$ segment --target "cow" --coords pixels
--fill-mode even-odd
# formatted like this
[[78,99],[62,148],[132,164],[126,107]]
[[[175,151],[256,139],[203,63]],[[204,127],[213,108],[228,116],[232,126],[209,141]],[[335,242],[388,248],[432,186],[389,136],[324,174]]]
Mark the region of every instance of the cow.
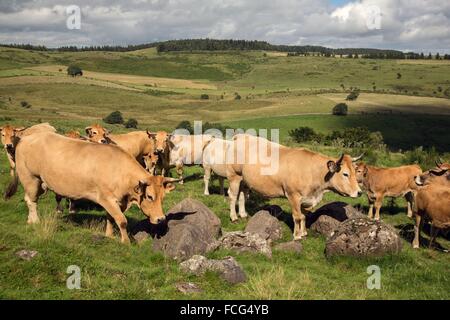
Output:
[[199,165],[203,165],[203,157],[206,146],[215,138],[210,135],[191,135],[175,134],[170,137],[170,142],[172,143],[172,147],[170,151],[170,167],[175,166],[178,177],[180,179],[180,183],[183,183],[183,170],[185,166]]
[[374,216],[373,210],[375,206],[375,220],[380,220],[380,211],[384,197],[400,197],[404,196],[407,201],[407,213],[408,217],[412,218],[412,208],[414,200],[414,191],[416,188],[414,181],[414,177],[421,174],[422,172],[421,168],[417,165],[410,165],[392,168],[382,168],[368,165],[362,162],[361,162],[356,165],[356,174],[358,183],[360,183],[363,189],[367,194],[369,205],[368,217],[373,220]]
[[117,145],[133,157],[150,172],[155,172],[154,166],[152,167],[154,160],[155,146],[153,140],[149,140],[146,131],[136,131],[124,134],[112,134],[105,128],[98,124],[94,124],[84,129],[90,141],[105,144],[112,144]]
[[9,163],[10,169],[10,173],[11,177],[14,177],[15,162],[14,159],[14,150],[19,138],[20,133],[26,128],[22,127],[14,127],[10,125],[4,125],[6,126],[0,127],[1,141],[7,156]]
[[206,145],[203,152],[203,157],[202,161],[205,174],[204,175],[204,194],[209,196],[209,182],[212,172],[218,176],[220,185],[220,194],[224,196],[224,180],[227,176],[227,160],[228,155],[232,154],[234,145],[233,141],[214,138],[211,142]]
[[[242,218],[247,216],[245,209],[245,196],[242,196],[240,189],[241,181],[251,189],[269,198],[286,197],[290,203],[294,224],[294,240],[298,240],[307,235],[305,220],[305,213],[309,211],[320,202],[325,192],[333,191],[341,195],[355,198],[361,196],[361,190],[357,182],[353,162],[359,160],[344,154],[337,159],[333,158],[301,148],[291,148],[271,142],[263,138],[244,134],[234,135],[233,157],[232,161],[227,160],[227,175],[230,185],[228,193],[230,198],[230,217],[232,221],[237,221],[236,208],[236,201],[239,194],[239,213]],[[257,149],[262,150],[266,147],[270,148],[267,153],[269,162],[261,157],[255,158],[253,152]]]
[[152,224],[162,223],[166,219],[161,206],[165,195],[175,188],[174,179],[157,176],[153,176],[138,163],[136,159],[119,147],[107,144],[95,144],[62,136],[50,131],[23,136],[16,149],[16,179],[11,183],[17,185],[20,180],[26,194],[24,198],[29,210],[28,224],[39,223],[37,208],[38,198],[48,189],[53,191],[57,194],[70,199],[86,199],[96,203],[103,207],[107,212],[106,236],[113,237],[113,221],[120,229],[122,243],[130,243],[126,230],[127,220],[124,213],[132,204],[136,204],[149,219]]
[[[163,176],[168,175],[171,167],[170,160],[170,154],[173,147],[173,143],[171,140],[172,135],[165,131],[151,132],[147,131],[147,136],[154,144],[154,152],[158,157],[157,168],[159,168]],[[182,182],[182,180],[179,181]]]
[[414,229],[415,233],[413,243],[413,248],[419,248],[419,241],[421,225],[424,218],[431,220],[431,236],[429,246],[431,247],[438,233],[439,229],[448,229],[450,226],[450,186],[437,183],[434,181],[425,185],[420,184],[415,199],[415,225]]
[[422,174],[415,177],[415,182],[418,186],[422,186],[432,184],[438,184],[450,187],[450,164],[446,163],[438,164],[436,168],[427,171]]

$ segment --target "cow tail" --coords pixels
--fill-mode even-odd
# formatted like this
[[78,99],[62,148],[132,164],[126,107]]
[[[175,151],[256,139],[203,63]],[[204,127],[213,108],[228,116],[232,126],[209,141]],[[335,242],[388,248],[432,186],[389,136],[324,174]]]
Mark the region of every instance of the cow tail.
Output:
[[6,189],[4,193],[4,198],[5,200],[9,200],[17,191],[18,189],[19,179],[16,172],[14,172],[14,175],[12,180]]

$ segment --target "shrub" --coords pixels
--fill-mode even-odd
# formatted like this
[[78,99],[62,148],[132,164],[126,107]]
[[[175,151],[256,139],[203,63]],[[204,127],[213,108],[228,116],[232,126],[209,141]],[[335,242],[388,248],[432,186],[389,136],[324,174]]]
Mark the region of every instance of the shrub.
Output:
[[315,132],[312,128],[308,127],[300,127],[289,131],[289,135],[295,142],[300,143],[308,142],[313,141],[319,142],[322,140],[321,139],[320,135]]
[[72,65],[67,68],[67,74],[71,76],[75,76],[79,75],[82,76],[83,74],[83,73],[80,67]]
[[31,107],[31,103],[30,105],[27,101],[21,101],[20,103],[21,107],[25,108],[29,108]]
[[235,98],[233,99],[237,100],[241,100],[241,95],[240,94],[236,92],[235,94]]
[[359,96],[359,90],[357,89],[353,89],[355,90],[352,90],[346,98],[347,101],[352,101],[356,100]]
[[333,107],[332,112],[333,115],[338,115],[343,116],[347,115],[348,111],[348,107],[347,104],[343,103],[340,103]]
[[104,122],[110,124],[124,124],[124,119],[120,111],[115,111],[113,112],[103,119]]
[[351,128],[347,128],[341,131],[334,131],[330,134],[325,137],[326,142],[331,145],[333,144],[335,145],[337,144],[342,147],[347,148],[384,148],[383,138],[381,132],[372,132],[365,127],[355,127]]
[[125,123],[125,127],[130,129],[131,128],[137,129],[138,123],[137,119],[131,118]]
[[193,128],[190,122],[186,120],[182,121],[175,127],[178,129],[184,129],[188,131],[189,131],[190,134],[193,134],[194,132]]
[[201,94],[201,97],[199,97],[203,100],[208,100],[209,99],[209,95],[207,94]]
[[412,164],[414,163],[420,165],[423,170],[435,167],[435,161],[439,158],[439,154],[433,146],[431,149],[425,149],[421,146],[413,150],[406,151],[403,161],[404,164]]

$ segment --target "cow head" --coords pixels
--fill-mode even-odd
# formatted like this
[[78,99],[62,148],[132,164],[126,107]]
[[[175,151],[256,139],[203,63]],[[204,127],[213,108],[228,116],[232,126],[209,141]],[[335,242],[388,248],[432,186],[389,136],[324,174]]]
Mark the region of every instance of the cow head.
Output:
[[157,153],[151,152],[151,153],[144,155],[143,158],[145,164],[146,170],[152,174],[153,175],[155,174],[156,166],[158,162],[159,158],[159,156]]
[[368,170],[368,169],[367,165],[363,162],[360,162],[355,165],[356,178],[358,183],[363,183],[367,176]]
[[109,141],[108,134],[109,136],[110,132],[99,124],[94,124],[90,126],[85,128],[85,131],[87,135],[89,140],[92,142],[107,144]]
[[148,137],[154,141],[155,147],[154,152],[158,154],[161,154],[165,152],[169,147],[170,150],[173,146],[173,144],[170,137],[173,136],[165,131],[159,131],[155,133],[147,131],[147,133]]
[[18,136],[25,128],[21,127],[15,127],[8,125],[4,125],[6,126],[0,127],[0,129],[1,141],[4,147],[7,152],[13,152]]
[[414,178],[415,183],[419,186],[429,185],[430,183],[437,184],[450,185],[450,164],[446,163],[442,163],[435,168],[427,171],[420,175],[419,175]]
[[163,200],[166,194],[167,193],[175,189],[175,185],[176,179],[169,178],[161,176],[149,176],[143,181],[139,181],[138,185],[134,189],[136,196],[136,202],[142,211],[149,219],[152,224],[157,224],[165,221],[165,217],[162,206]]
[[355,169],[353,162],[358,160],[361,158],[353,158],[348,155],[343,155],[336,161],[330,160],[327,164],[328,168],[328,172],[325,179],[329,184],[331,189],[336,192],[344,196],[348,196],[354,198],[359,197],[362,193],[359,185],[357,179]]

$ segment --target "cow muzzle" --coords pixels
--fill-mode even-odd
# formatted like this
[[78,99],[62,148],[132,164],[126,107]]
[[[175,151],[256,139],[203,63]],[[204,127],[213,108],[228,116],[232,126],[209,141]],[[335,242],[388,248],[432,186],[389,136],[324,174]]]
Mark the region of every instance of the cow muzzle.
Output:
[[421,178],[421,176],[417,175],[419,176],[415,176],[414,180],[417,185],[419,186],[423,186],[423,182]]

